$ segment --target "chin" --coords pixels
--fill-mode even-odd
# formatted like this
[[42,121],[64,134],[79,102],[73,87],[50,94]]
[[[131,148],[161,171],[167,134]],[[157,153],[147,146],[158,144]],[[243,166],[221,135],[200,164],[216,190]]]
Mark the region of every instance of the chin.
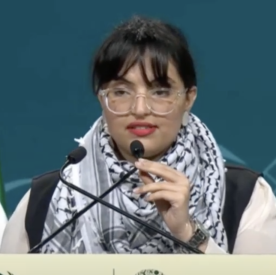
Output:
[[155,160],[159,159],[163,155],[166,150],[163,150],[161,149],[163,146],[162,147],[160,143],[159,147],[157,142],[150,141],[140,140],[144,146],[145,151],[143,159],[144,158],[151,160]]

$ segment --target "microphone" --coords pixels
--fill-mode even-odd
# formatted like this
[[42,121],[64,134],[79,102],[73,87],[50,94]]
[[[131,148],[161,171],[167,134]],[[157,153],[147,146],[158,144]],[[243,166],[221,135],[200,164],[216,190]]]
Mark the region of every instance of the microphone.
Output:
[[70,153],[67,157],[67,161],[71,164],[76,164],[83,160],[85,157],[87,153],[86,149],[83,147],[81,146],[77,148]]
[[138,159],[142,157],[143,157],[144,153],[144,148],[143,144],[139,141],[138,140],[134,140],[130,145],[130,150],[133,156],[137,158]]
[[[31,249],[28,253],[34,253],[40,249],[62,231],[78,219],[82,215],[91,208],[97,203],[100,203],[105,206],[136,222],[169,239],[175,243],[184,247],[192,252],[196,254],[204,254],[198,249],[193,247],[186,243],[179,240],[173,236],[153,226],[126,212],[103,200],[103,198],[107,195],[122,183],[138,169],[135,167],[128,172],[116,183],[107,190],[99,197],[95,196],[92,194],[66,181],[63,177],[63,171],[67,166],[72,164],[76,164],[82,160],[86,155],[86,151],[84,147],[79,147],[76,149],[67,156],[67,160],[60,170],[60,180],[66,185],[76,191],[92,199],[93,201],[76,214],[62,226],[53,233]],[[136,140],[130,144],[130,150],[134,157],[138,159],[144,155],[144,146],[140,141]]]

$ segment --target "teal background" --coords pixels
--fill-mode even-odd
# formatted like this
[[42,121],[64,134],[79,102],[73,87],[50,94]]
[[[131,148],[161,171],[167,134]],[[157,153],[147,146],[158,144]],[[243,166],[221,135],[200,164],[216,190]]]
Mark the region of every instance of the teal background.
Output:
[[98,104],[90,89],[89,72],[90,59],[94,51],[112,28],[118,23],[134,14],[148,15],[165,19],[180,26],[187,35],[196,63],[199,82],[199,94],[193,112],[203,120],[212,131],[221,147],[224,155],[230,161],[248,166],[255,170],[264,171],[269,182],[276,187],[275,148],[275,84],[276,44],[275,33],[276,19],[275,14],[276,2],[267,0],[239,0],[207,0],[133,1],[49,0],[45,1],[27,0],[1,1],[0,8],[0,145],[0,154],[9,212],[13,211],[19,200],[29,187],[31,177],[49,170],[59,168],[63,162],[66,154],[76,146],[73,139],[80,137],[86,132],[101,112]]

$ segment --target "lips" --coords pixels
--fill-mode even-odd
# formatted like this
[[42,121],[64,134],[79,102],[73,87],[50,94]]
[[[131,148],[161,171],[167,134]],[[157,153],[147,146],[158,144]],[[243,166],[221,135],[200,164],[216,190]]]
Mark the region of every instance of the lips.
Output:
[[156,126],[150,123],[144,122],[140,122],[136,121],[138,122],[133,122],[128,125],[127,128],[130,129],[141,129],[156,128]]
[[155,125],[148,123],[144,122],[140,122],[136,121],[137,122],[130,123],[127,127],[128,131],[137,136],[143,137],[141,136],[147,136],[153,133],[154,133],[157,128]]

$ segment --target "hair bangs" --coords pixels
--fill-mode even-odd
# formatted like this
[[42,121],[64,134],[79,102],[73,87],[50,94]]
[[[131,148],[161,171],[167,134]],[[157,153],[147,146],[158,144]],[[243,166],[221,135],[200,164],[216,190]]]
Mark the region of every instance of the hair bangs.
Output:
[[[94,67],[98,69],[93,71],[93,82],[94,90],[97,94],[100,89],[113,80],[117,80],[125,76],[132,67],[138,64],[143,79],[146,85],[150,87],[153,83],[162,86],[170,86],[167,73],[168,69],[168,64],[172,57],[168,50],[168,48],[158,41],[140,41],[139,43],[131,44],[126,41],[123,43],[118,41],[109,45],[105,50],[103,56],[97,58]],[[153,79],[150,79],[148,73],[149,65]]]
[[169,47],[162,44],[157,42],[149,46],[147,50],[148,56],[150,60],[152,72],[154,77],[154,83],[158,83],[161,86],[165,86],[169,87],[170,86],[168,74],[168,67],[169,63],[172,59],[172,51],[171,53]]
[[99,89],[113,80],[115,80],[124,75],[137,61],[138,57],[138,53],[136,49],[132,47],[128,41],[116,40],[112,42],[107,41],[101,48],[97,55],[95,56],[94,65],[92,84],[93,84],[94,92],[98,93]]

